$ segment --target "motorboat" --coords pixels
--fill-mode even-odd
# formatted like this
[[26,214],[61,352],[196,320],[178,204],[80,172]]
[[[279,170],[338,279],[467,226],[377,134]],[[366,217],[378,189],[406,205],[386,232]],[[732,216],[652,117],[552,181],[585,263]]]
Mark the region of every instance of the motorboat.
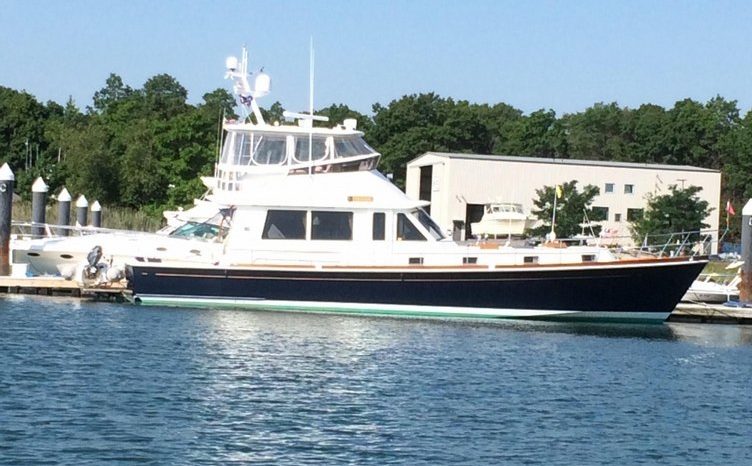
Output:
[[492,202],[484,205],[484,214],[481,221],[471,223],[471,232],[476,236],[494,237],[521,236],[535,224],[536,219],[524,212],[522,205],[518,203],[502,202]]
[[743,263],[742,261],[734,261],[725,268],[728,270],[738,269],[736,273],[728,275],[724,275],[716,273],[701,274],[691,285],[683,297],[681,301],[696,303],[724,303],[732,301],[738,301],[740,292],[741,276],[738,270]]
[[129,261],[127,275],[134,302],[146,305],[218,307],[429,317],[507,318],[626,321],[664,321],[708,261],[694,257],[672,257],[620,260],[605,248],[588,245],[567,246],[561,243],[518,248],[484,241],[459,244],[448,238],[424,209],[428,202],[411,199],[376,169],[380,155],[364,141],[353,120],[333,127],[314,127],[313,121],[324,120],[310,109],[308,113],[285,113],[298,124],[268,124],[258,109],[257,98],[268,91],[268,78],[257,76],[253,89],[249,84],[246,52],[241,60],[231,57],[227,62],[227,76],[234,80],[234,91],[246,116],[242,122],[226,122],[221,156],[211,183],[211,202],[232,207],[220,253],[190,263],[181,260]]

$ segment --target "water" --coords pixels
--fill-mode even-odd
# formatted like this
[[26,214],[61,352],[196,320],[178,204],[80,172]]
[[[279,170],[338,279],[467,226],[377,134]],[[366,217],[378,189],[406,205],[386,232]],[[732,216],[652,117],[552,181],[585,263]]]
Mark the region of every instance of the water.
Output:
[[585,325],[520,322],[480,323],[312,315],[239,311],[184,310],[87,303],[60,298],[0,297],[0,464],[189,464],[538,464],[752,464],[752,327],[701,325]]

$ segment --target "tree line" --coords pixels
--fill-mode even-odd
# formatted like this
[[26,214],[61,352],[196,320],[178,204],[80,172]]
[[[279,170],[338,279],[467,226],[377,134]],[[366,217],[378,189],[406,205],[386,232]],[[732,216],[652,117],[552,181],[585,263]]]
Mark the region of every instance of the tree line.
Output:
[[[698,166],[722,171],[723,206],[710,206],[723,213],[726,199],[731,199],[737,211],[752,194],[752,112],[742,115],[736,101],[717,96],[704,103],[689,99],[677,101],[671,109],[648,103],[636,108],[621,107],[616,103],[597,103],[581,112],[558,115],[551,109],[541,109],[528,114],[505,103],[479,104],[428,93],[406,95],[385,105],[374,103],[371,115],[364,115],[340,103],[316,111],[330,117],[330,125],[354,116],[368,143],[383,155],[380,170],[394,174],[395,182],[403,187],[407,161],[427,151],[438,151]],[[17,176],[17,191],[25,196],[35,178],[42,175],[54,193],[62,186],[108,205],[145,209],[156,214],[162,210],[188,204],[204,190],[198,177],[212,173],[218,150],[221,118],[233,116],[234,98],[223,88],[204,94],[200,104],[188,104],[188,91],[173,77],[164,73],[150,78],[139,89],[128,86],[117,74],[110,74],[103,88],[93,94],[93,105],[81,110],[71,98],[63,105],[51,101],[42,103],[29,93],[0,86],[0,162],[8,162]],[[278,101],[264,110],[267,121],[282,121],[282,105]]]

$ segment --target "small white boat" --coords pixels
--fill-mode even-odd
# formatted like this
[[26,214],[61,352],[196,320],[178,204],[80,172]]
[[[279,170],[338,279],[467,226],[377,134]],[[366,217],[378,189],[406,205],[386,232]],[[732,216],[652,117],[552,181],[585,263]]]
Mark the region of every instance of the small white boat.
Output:
[[741,282],[741,277],[737,274],[729,281],[725,282],[722,277],[716,274],[702,275],[696,280],[692,284],[683,297],[682,301],[687,302],[710,303],[724,303],[730,301],[738,300],[739,296],[739,285]]
[[477,236],[485,235],[494,237],[501,236],[520,236],[524,235],[525,231],[532,227],[536,220],[525,212],[521,204],[505,202],[493,202],[485,205],[484,214],[480,222],[471,223],[471,229],[473,234]]

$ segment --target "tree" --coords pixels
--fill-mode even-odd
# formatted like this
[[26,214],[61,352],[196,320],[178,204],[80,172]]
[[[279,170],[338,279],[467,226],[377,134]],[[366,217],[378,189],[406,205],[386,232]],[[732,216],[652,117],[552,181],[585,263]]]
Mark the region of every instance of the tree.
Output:
[[[700,199],[696,194],[703,189],[698,186],[690,186],[684,189],[671,185],[669,194],[659,195],[648,195],[647,205],[642,217],[632,222],[630,228],[635,243],[641,243],[646,236],[667,235],[684,232],[698,232],[703,228],[707,228],[708,224],[703,222],[713,209],[709,207],[708,202]],[[699,239],[699,234],[695,233],[689,237],[693,241]]]
[[554,111],[541,109],[532,113],[528,116],[524,116],[516,120],[507,126],[508,135],[507,140],[503,145],[498,145],[493,149],[498,153],[513,155],[540,157],[565,157],[563,131]]
[[100,113],[106,112],[111,106],[129,97],[134,92],[131,88],[123,83],[122,79],[118,74],[111,73],[107,79],[105,85],[105,87],[95,92],[93,97],[94,109],[95,110]]
[[556,211],[555,230],[556,236],[561,238],[570,237],[580,233],[585,215],[589,219],[594,219],[594,214],[591,208],[594,199],[600,192],[598,187],[591,185],[586,185],[581,193],[577,188],[577,180],[572,180],[561,185],[561,196],[557,197],[556,186],[546,186],[536,190],[537,199],[533,200],[535,208],[530,212],[541,221],[542,225],[534,229],[530,232],[537,236],[544,236],[550,232],[553,215],[554,198],[556,197]]

